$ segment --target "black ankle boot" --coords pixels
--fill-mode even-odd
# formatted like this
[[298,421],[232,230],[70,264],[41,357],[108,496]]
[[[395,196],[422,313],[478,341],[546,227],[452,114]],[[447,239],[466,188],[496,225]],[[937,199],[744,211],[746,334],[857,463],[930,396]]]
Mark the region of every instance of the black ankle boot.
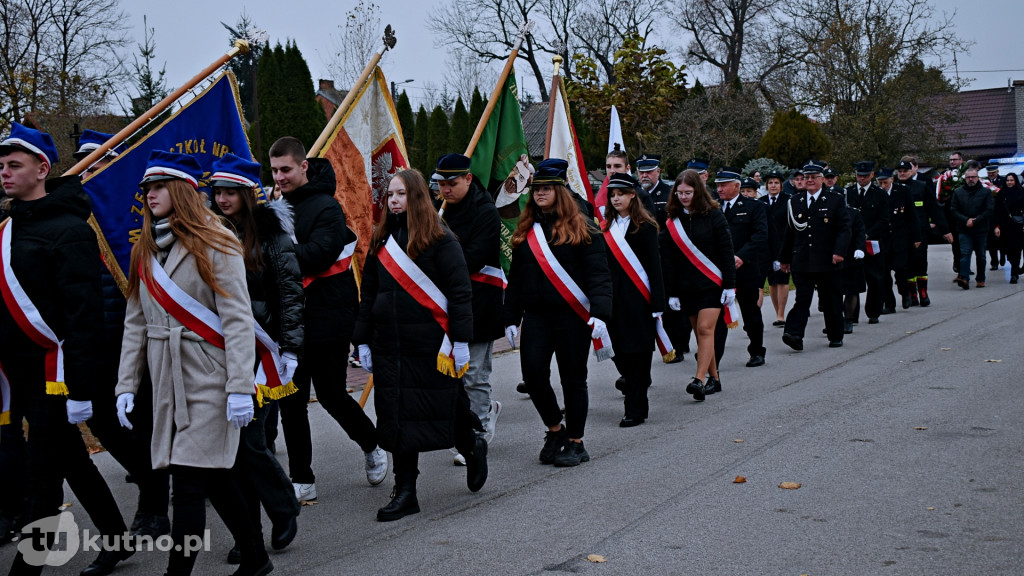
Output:
[[274,567],[268,555],[261,539],[257,542],[254,541],[248,550],[243,550],[241,561],[239,567],[233,574],[233,576],[264,576],[272,572]]
[[391,496],[392,500],[384,507],[379,509],[377,513],[377,520],[381,522],[388,522],[398,520],[406,516],[420,512],[416,495],[415,478],[411,480],[401,477],[396,476],[396,484]]

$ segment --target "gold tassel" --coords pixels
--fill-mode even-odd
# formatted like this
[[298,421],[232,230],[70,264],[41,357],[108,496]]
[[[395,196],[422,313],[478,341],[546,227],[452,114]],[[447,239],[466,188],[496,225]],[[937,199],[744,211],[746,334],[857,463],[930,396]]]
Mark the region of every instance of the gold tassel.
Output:
[[453,359],[439,352],[437,360],[437,370],[443,374],[451,377],[455,377],[455,369]]
[[675,359],[676,357],[676,352],[674,349],[665,354],[664,353],[662,357],[664,363],[669,363]]
[[271,388],[264,385],[259,385],[258,387],[260,395],[262,396],[264,400],[279,400],[293,393],[297,392],[297,388],[293,381],[287,384]]
[[0,414],[0,425],[8,425],[11,423],[10,416],[10,411],[5,411]]
[[735,321],[727,325],[729,329],[734,329],[738,327],[739,326],[739,322],[737,321]]
[[456,377],[459,378],[463,377],[466,372],[467,372],[469,367],[469,363],[468,363],[463,366],[461,370],[459,370]]
[[67,396],[69,395],[69,391],[65,383],[61,382],[55,382],[47,381],[46,386],[46,395],[54,395]]

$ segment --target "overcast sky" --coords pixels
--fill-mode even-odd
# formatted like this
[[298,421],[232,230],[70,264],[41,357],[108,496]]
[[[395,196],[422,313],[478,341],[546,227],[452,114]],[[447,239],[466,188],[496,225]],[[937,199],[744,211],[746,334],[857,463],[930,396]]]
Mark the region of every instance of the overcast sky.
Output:
[[[213,2],[206,0],[134,0],[122,3],[132,26],[131,34],[140,42],[143,35],[143,14],[148,17],[149,26],[156,29],[157,62],[166,62],[167,80],[170,86],[179,86],[226,50],[227,34],[220,21],[233,25],[244,10],[259,27],[266,29],[272,43],[294,38],[308,63],[314,80],[328,77],[326,62],[330,56],[331,38],[346,13],[358,0],[220,0]],[[973,78],[970,89],[1006,86],[1008,78],[1024,79],[1024,0],[986,0],[979,2],[964,2],[956,0],[931,0],[938,12],[958,10],[959,35],[975,42],[970,54],[957,54],[960,76]],[[424,84],[431,82],[438,87],[443,83],[448,60],[446,50],[435,46],[436,36],[425,24],[429,8],[439,3],[428,0],[374,0],[381,8],[383,25],[390,23],[397,32],[398,45],[381,60],[387,79],[394,81],[415,80],[407,86],[415,104],[422,96]],[[532,77],[523,66],[518,75],[521,88],[537,93]],[[703,82],[716,80],[711,74],[697,73]],[[670,30],[659,30],[658,39],[671,38]],[[695,75],[691,70],[690,83]]]

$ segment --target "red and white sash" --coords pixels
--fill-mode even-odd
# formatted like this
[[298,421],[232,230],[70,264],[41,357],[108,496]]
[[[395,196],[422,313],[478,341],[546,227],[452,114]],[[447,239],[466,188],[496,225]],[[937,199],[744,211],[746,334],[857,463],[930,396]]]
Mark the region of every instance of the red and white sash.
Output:
[[11,399],[10,388],[10,384],[3,369],[2,365],[0,365],[0,425],[5,425],[10,424],[10,405]]
[[389,236],[387,241],[377,254],[378,259],[387,271],[416,302],[429,311],[445,333],[438,354],[437,371],[452,377],[461,378],[468,368],[468,364],[456,371],[447,310],[448,300],[441,291],[432,281],[415,263],[399,245],[393,236]]
[[[218,348],[225,349],[224,335],[220,318],[177,285],[154,257],[151,263],[152,273],[152,281],[147,280],[140,274],[154,300],[167,312],[184,326]],[[283,364],[279,355],[278,346],[260,325],[254,321],[256,351],[260,361],[254,381],[255,390],[261,403],[264,398],[280,399],[297,390],[293,382],[284,384],[281,379]]]
[[[649,277],[635,253],[628,243],[622,230],[613,226],[604,233],[605,240],[617,262],[644,297],[649,306],[652,300]],[[656,331],[656,341],[664,362],[669,362],[675,358],[675,351],[664,328],[662,318],[658,316],[655,323]]]
[[0,238],[0,291],[6,306],[17,324],[30,339],[45,350],[44,371],[46,382],[46,393],[53,395],[69,395],[65,382],[62,343],[43,319],[40,312],[24,290],[13,271],[11,263],[12,228],[10,218],[2,224],[2,238]]
[[313,282],[318,279],[328,277],[345,272],[350,268],[352,258],[354,254],[358,240],[354,240],[348,244],[346,244],[334,263],[326,270],[319,274],[303,277],[303,288],[307,287]]
[[[704,254],[696,247],[686,233],[678,218],[673,218],[666,223],[671,236],[677,246],[691,263],[710,280],[720,287],[722,286],[722,277],[720,269]],[[735,299],[729,306],[725,306],[723,311],[725,324],[730,328],[737,328],[740,317],[740,311]]]
[[876,240],[866,240],[866,253],[869,255],[877,255],[881,253],[880,242]]
[[[582,320],[589,323],[591,318],[590,311],[590,301],[582,290],[571,277],[552,253],[542,227],[536,221],[527,236],[528,246],[546,276],[562,297]],[[613,357],[614,353],[610,338],[607,332],[601,338],[592,338],[595,356],[599,361]]]
[[507,288],[507,280],[505,274],[501,268],[485,265],[480,271],[470,275],[470,280],[498,287],[503,289]]

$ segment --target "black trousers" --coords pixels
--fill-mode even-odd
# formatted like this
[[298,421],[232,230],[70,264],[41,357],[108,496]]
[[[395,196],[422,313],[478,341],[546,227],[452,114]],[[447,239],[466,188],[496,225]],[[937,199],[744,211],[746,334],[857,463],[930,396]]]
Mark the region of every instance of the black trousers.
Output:
[[[766,349],[763,344],[764,334],[764,324],[760,309],[757,304],[760,294],[763,290],[763,281],[760,285],[756,282],[738,282],[735,296],[741,312],[743,328],[749,339],[747,350],[750,356],[758,355],[763,357],[766,353]],[[721,368],[721,363],[724,353],[729,330],[725,323],[723,310],[716,323],[714,338],[714,346],[717,365]]]
[[228,528],[243,553],[243,561],[263,550],[263,542],[249,519],[243,498],[230,469],[201,468],[172,465],[170,469],[173,485],[173,518],[171,534],[175,546],[170,552],[167,572],[168,576],[190,575],[198,553],[194,551],[186,555],[186,537],[194,544],[196,538],[202,540],[206,527],[206,510],[205,501],[207,497]]
[[625,388],[624,411],[626,417],[644,419],[648,417],[649,413],[648,390],[652,382],[651,371],[653,354],[650,350],[645,352],[617,352],[612,359],[620,375],[624,378],[626,383]]
[[922,234],[923,239],[919,247],[913,248],[910,253],[909,273],[911,278],[914,279],[921,277],[927,277],[928,273],[928,243],[926,234]]
[[955,272],[959,272],[960,262],[961,256],[960,243],[956,220],[952,213],[951,206],[951,200],[943,205],[943,212],[953,238],[953,242],[951,244],[951,248],[953,256],[953,268]]
[[823,312],[828,339],[832,341],[843,340],[842,270],[824,272],[810,272],[794,273],[793,278],[796,291],[794,306],[787,316],[784,332],[803,338],[810,313],[810,307],[815,289],[817,289],[819,299],[822,303]]
[[348,338],[343,340],[305,342],[305,355],[296,370],[293,380],[298,391],[278,401],[288,454],[291,480],[296,483],[312,483],[316,480],[311,468],[312,460],[311,434],[308,416],[308,405],[311,387],[315,383],[318,401],[365,453],[377,447],[376,431],[373,423],[356,401],[347,392],[347,376]]
[[25,512],[26,505],[25,492],[25,452],[26,448],[20,416],[16,421],[13,417],[11,424],[0,426],[0,515],[12,519],[22,516]]
[[[67,422],[66,399],[61,396],[38,394],[19,395],[14,391],[11,411],[12,421],[20,426],[22,415],[28,421],[30,433],[25,448],[26,510],[24,519],[26,524],[44,518],[56,515],[64,501],[63,484],[66,479],[87,514],[103,536],[123,535],[127,529],[116,502],[103,478],[91,459],[78,427]],[[43,568],[28,566],[18,551],[9,574],[39,574]],[[13,390],[17,383],[12,383]]]
[[[884,286],[883,291],[884,299],[884,303],[888,308],[896,309],[896,299],[893,290],[893,279],[895,279],[896,293],[902,296],[908,293],[909,267],[909,254],[899,258],[895,257],[891,251],[884,254],[886,258],[886,269],[884,277]],[[907,249],[909,251],[913,249],[912,243]]]
[[558,367],[565,406],[565,419],[568,436],[575,439],[583,437],[589,404],[587,381],[587,362],[591,344],[591,329],[580,317],[570,312],[559,314],[546,314],[527,311],[522,322],[521,353],[521,368],[524,381],[528,386],[531,399],[545,426],[554,427],[562,421],[562,412],[550,381],[552,356],[554,354]]
[[241,436],[235,465],[232,470],[245,502],[250,522],[259,537],[262,538],[260,504],[262,504],[271,522],[276,525],[286,523],[300,512],[300,506],[295,496],[295,492],[290,480],[275,457],[268,448],[264,429],[264,421],[270,409],[269,403],[261,407],[255,406],[253,421],[241,429]]
[[[878,318],[886,301],[887,279],[889,275],[886,253],[874,255],[866,255],[864,261],[864,271],[867,290],[864,305],[865,314],[869,318]],[[891,294],[891,284],[888,289]]]
[[662,317],[665,330],[676,351],[677,355],[681,355],[685,353],[689,352],[691,336],[693,331],[688,317],[680,311],[675,311],[667,308],[667,305]]

